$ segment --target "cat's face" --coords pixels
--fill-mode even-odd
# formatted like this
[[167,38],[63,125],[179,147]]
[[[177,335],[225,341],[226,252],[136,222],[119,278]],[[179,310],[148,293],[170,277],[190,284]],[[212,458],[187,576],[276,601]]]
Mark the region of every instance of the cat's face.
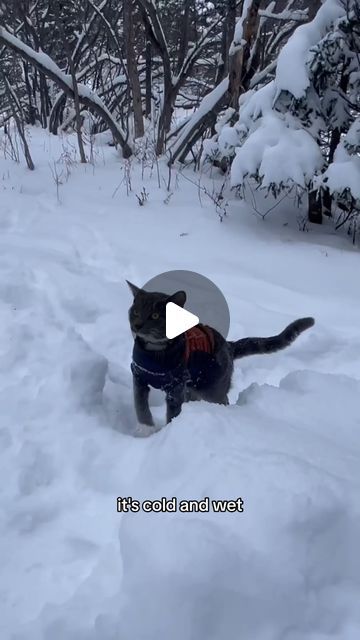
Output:
[[129,321],[132,332],[146,342],[157,344],[163,343],[167,341],[166,334],[166,303],[171,302],[183,307],[186,301],[186,293],[183,291],[179,291],[172,295],[168,295],[160,292],[148,292],[139,288],[127,281],[134,297],[133,303],[129,310]]

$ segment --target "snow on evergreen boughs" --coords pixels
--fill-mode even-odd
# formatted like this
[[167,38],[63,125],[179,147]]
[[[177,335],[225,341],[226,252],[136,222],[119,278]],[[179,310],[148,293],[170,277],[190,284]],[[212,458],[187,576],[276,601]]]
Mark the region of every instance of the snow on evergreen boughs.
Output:
[[319,10],[314,19],[309,23],[299,26],[281,51],[278,58],[275,83],[279,91],[287,91],[295,98],[300,98],[304,96],[307,89],[310,85],[309,70],[307,65],[309,53],[312,47],[316,45],[326,33],[334,21],[344,15],[345,11],[344,5],[341,0],[327,0]]
[[325,0],[313,20],[298,27],[285,45],[278,59],[275,78],[257,90],[251,90],[240,96],[238,121],[234,124],[225,124],[208,144],[213,156],[224,157],[231,163],[231,182],[234,187],[242,187],[246,177],[253,177],[260,187],[279,193],[293,184],[311,191],[314,187],[328,190],[338,200],[349,203],[358,210],[360,201],[360,119],[358,115],[360,108],[360,8],[356,0]]
[[352,198],[360,202],[360,157],[357,155],[351,155],[345,147],[345,143],[341,142],[336,150],[334,160],[321,177],[318,184],[321,186],[326,185],[331,192],[341,196],[344,192],[348,191]]
[[323,159],[318,146],[312,136],[303,128],[295,128],[289,125],[287,117],[281,118],[271,110],[261,118],[260,124],[237,150],[232,166],[231,175],[231,182],[233,186],[241,185],[247,175],[253,176],[258,180],[262,187],[271,188],[275,185],[290,185],[294,183],[305,188],[317,171],[321,169],[323,163]]
[[352,124],[349,129],[344,139],[344,146],[347,151],[350,155],[360,154],[360,115]]

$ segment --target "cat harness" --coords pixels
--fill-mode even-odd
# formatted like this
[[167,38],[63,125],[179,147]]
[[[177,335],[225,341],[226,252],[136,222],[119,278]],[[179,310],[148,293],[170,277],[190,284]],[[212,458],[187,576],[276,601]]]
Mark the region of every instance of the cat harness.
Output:
[[185,384],[197,388],[210,385],[214,378],[215,382],[219,366],[214,355],[215,342],[213,330],[209,327],[204,325],[197,325],[177,338],[163,351],[150,351],[145,349],[139,339],[135,339],[131,369],[133,374],[137,381],[146,386],[150,386],[168,392],[177,386]]

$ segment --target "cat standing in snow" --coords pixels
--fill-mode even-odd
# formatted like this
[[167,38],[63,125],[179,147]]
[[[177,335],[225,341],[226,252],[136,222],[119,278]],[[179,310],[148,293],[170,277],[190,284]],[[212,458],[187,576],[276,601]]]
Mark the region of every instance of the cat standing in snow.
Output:
[[182,403],[191,400],[202,400],[225,405],[229,403],[227,395],[231,385],[234,360],[250,355],[272,353],[288,346],[304,331],[314,325],[314,319],[309,317],[296,320],[289,325],[278,335],[265,338],[245,338],[235,341],[226,341],[219,332],[212,328],[201,324],[171,340],[166,338],[166,305],[169,301],[183,308],[186,301],[186,292],[179,291],[171,295],[155,292],[147,292],[128,282],[134,297],[133,303],[129,310],[129,320],[131,329],[135,337],[133,352],[132,370],[135,406],[138,422],[150,426],[154,425],[148,401],[150,387],[163,390],[166,394],[167,416],[168,423],[181,412]]

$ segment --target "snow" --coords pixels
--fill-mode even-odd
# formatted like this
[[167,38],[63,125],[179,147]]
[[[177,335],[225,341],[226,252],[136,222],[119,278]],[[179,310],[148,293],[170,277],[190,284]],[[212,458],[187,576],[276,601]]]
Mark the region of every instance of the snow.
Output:
[[[205,157],[210,157],[215,155],[226,156],[234,156],[238,146],[242,144],[246,137],[250,133],[259,126],[258,122],[253,123],[263,115],[269,113],[271,114],[275,98],[276,90],[274,82],[270,82],[256,91],[252,89],[241,95],[239,99],[239,121],[232,125],[231,123],[227,124],[226,117],[218,119],[217,127],[216,129],[218,134],[215,138],[204,141],[204,153]],[[243,156],[245,164],[242,169],[243,176],[254,171],[254,165],[250,154],[248,167],[245,166],[247,155]],[[231,168],[233,184],[238,184],[239,170],[234,174]],[[248,146],[252,145],[252,137]]]
[[241,110],[241,121],[247,124],[248,128],[251,126],[251,121],[255,120],[264,114],[272,110],[276,96],[276,87],[274,81],[271,81],[256,91],[254,90],[250,90],[239,97],[239,107]]
[[245,177],[255,175],[257,172],[262,179],[262,186],[265,187],[283,182],[291,185],[291,181],[303,188],[307,185],[321,167],[323,162],[320,150],[312,136],[305,130],[300,128],[294,129],[288,126],[286,119],[271,111],[263,116],[259,125],[245,141],[241,147],[236,148],[236,154],[231,169],[231,180],[232,186],[242,185]]
[[309,73],[307,66],[308,57],[310,50],[326,33],[329,29],[332,23],[346,14],[346,9],[342,0],[325,0],[312,21],[298,27],[281,50],[278,57],[275,80],[276,86],[279,91],[289,91],[295,98],[299,99],[305,95],[306,91],[310,84]]
[[360,147],[360,116],[354,120],[354,121],[349,128],[344,140],[345,146],[350,154],[354,154],[359,151]]
[[[360,200],[360,157],[357,155],[350,155],[344,146],[342,141],[338,146],[335,153],[334,160],[321,177],[321,183],[324,183],[331,191],[340,194],[345,190],[349,190],[354,198]],[[353,140],[355,143],[355,132],[352,128],[349,144]]]
[[[335,155],[334,163],[320,176],[325,164],[324,153],[318,142],[327,132],[330,136],[329,114],[335,110],[335,119],[340,130],[349,125],[349,109],[345,101],[337,100],[338,95],[331,83],[327,90],[321,89],[322,98],[310,83],[310,59],[314,54],[314,49],[326,37],[331,38],[331,28],[335,31],[345,13],[345,5],[339,0],[325,0],[312,21],[297,28],[282,49],[277,59],[275,79],[256,90],[253,86],[239,97],[239,119],[234,125],[221,123],[215,135],[203,144],[205,156],[209,158],[233,158],[230,171],[232,187],[244,187],[245,178],[254,177],[259,187],[266,189],[272,187],[280,190],[292,186],[303,189],[311,183],[321,186],[326,183],[332,193],[341,194],[346,189],[354,199],[359,199],[360,169],[358,153],[359,125],[357,118],[350,127]],[[293,99],[303,98],[307,93],[306,103],[296,108]]]
[[[127,197],[125,169],[104,133],[95,138],[95,165],[71,164],[69,176],[64,162],[76,145],[75,136],[57,138],[32,128],[28,134],[36,171],[3,157],[3,141],[0,137],[1,198],[0,227],[0,406],[0,638],[4,640],[215,640],[244,638],[258,640],[358,640],[360,630],[359,487],[360,300],[353,282],[360,256],[349,243],[322,228],[306,235],[299,233],[290,201],[266,223],[250,214],[248,207],[236,200],[229,202],[228,215],[220,224],[211,200],[199,203],[197,186],[174,170],[171,201],[166,205],[168,168],[160,162],[161,189],[158,185],[156,168],[144,172],[134,159],[130,167],[132,189]],[[317,324],[285,351],[238,361],[228,408],[201,403],[188,404],[177,419],[150,437],[136,438],[130,371],[132,340],[126,313],[132,299],[124,278],[139,284],[167,269],[194,269],[214,280],[228,300],[232,316],[230,339],[247,335],[272,335],[298,316],[314,315]],[[117,496],[141,500],[162,498],[195,499],[244,499],[244,513],[116,513]],[[151,401],[158,426],[164,423],[162,397],[154,393]],[[143,208],[138,206],[136,197],[145,184],[149,197]],[[50,167],[55,164],[62,179],[57,192]],[[203,177],[210,192],[214,180]]]

